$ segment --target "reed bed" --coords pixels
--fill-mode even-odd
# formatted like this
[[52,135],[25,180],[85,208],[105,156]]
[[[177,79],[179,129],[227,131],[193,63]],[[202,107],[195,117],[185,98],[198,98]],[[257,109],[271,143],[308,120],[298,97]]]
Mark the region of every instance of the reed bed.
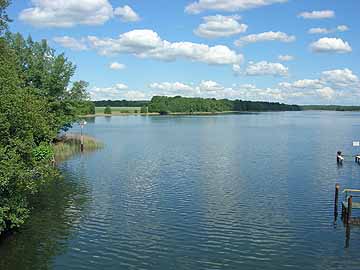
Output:
[[[57,139],[54,145],[54,153],[56,161],[60,161],[65,160],[74,155],[80,152],[81,138],[81,134],[70,133],[61,136]],[[84,153],[92,152],[102,148],[103,144],[92,137],[87,135],[83,135],[84,141]]]

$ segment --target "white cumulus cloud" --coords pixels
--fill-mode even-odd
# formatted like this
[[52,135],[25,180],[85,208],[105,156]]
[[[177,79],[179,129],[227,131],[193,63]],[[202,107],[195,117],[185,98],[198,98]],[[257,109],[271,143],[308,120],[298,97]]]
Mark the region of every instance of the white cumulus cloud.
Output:
[[319,103],[322,104],[326,103],[330,100],[345,104],[354,104],[354,100],[360,97],[360,82],[358,76],[353,73],[352,70],[346,68],[344,69],[338,69],[323,71],[318,79],[304,79],[291,82],[282,82],[277,85],[283,92],[286,97],[296,97],[297,103],[301,97],[301,102],[309,104]]
[[283,3],[288,1],[286,0],[199,0],[194,2],[185,7],[185,12],[192,14],[197,14],[207,10],[220,11],[226,11],[230,12],[239,11],[256,8],[273,4],[278,3]]
[[348,31],[349,29],[349,27],[345,25],[341,25],[337,26],[336,30],[342,32]]
[[348,42],[344,41],[340,38],[333,38],[323,37],[325,38],[321,38],[317,41],[310,44],[310,47],[313,52],[317,52],[342,53],[349,53],[353,50],[352,49]]
[[119,16],[125,22],[140,20],[139,16],[128,5],[114,9],[110,2],[107,0],[31,0],[32,7],[22,10],[19,15],[19,19],[36,27],[72,27],[78,25],[102,25],[115,16]]
[[235,52],[228,47],[223,45],[207,46],[209,45],[190,42],[171,42],[161,39],[157,33],[151,30],[145,29],[138,30],[133,30],[122,34],[117,38],[100,38],[93,36],[88,37],[89,44],[93,49],[97,50],[99,54],[104,55],[124,54],[125,53],[132,54],[140,58],[149,58],[164,61],[174,61],[181,58],[213,65],[227,65],[240,64],[243,60],[243,55]]
[[289,61],[293,61],[294,59],[294,57],[290,55],[279,55],[278,58],[278,60],[285,62]]
[[148,93],[144,91],[134,90],[129,88],[126,84],[120,83],[119,83],[109,87],[94,87],[90,88],[89,92],[90,94],[91,100],[124,100],[122,99],[129,100],[149,100],[152,96]]
[[140,18],[139,16],[130,6],[126,5],[123,7],[119,7],[114,10],[114,15],[119,16],[122,21],[127,22],[135,22],[140,20]]
[[36,27],[71,27],[77,25],[99,25],[103,24],[113,16],[113,9],[108,0],[65,0],[31,0],[33,7],[25,9],[20,12],[19,19]]
[[354,74],[353,74],[352,70],[346,68],[344,69],[339,69],[324,71],[322,73],[321,79],[325,82],[330,84],[334,87],[340,88],[339,87],[347,88],[356,87],[360,87],[359,80],[359,78]]
[[278,83],[281,88],[288,89],[318,89],[323,87],[325,85],[318,79],[301,79],[303,80],[298,80],[291,83],[285,82]]
[[109,69],[118,70],[125,69],[126,66],[123,64],[116,62],[112,62],[114,63],[111,63],[109,67],[111,68]]
[[193,30],[195,34],[201,37],[208,38],[215,38],[226,37],[245,32],[248,27],[246,24],[242,24],[237,21],[241,18],[238,16],[230,16],[217,15],[213,16],[208,16],[203,18],[204,23],[200,24],[197,29]]
[[295,36],[291,35],[289,35],[283,32],[279,32],[269,31],[270,32],[265,32],[257,34],[253,34],[242,37],[234,42],[236,46],[241,46],[250,43],[262,42],[267,41],[273,41],[288,42],[292,42],[296,40]]
[[280,63],[273,63],[265,61],[261,61],[256,63],[253,62],[249,62],[249,64],[246,68],[245,73],[246,75],[255,76],[265,75],[280,76],[287,76],[288,74],[288,68],[283,65]]
[[336,93],[335,90],[329,87],[325,87],[317,90],[316,91],[320,96],[325,98],[328,99],[332,99]]
[[312,28],[308,30],[308,33],[311,34],[328,34],[338,32],[344,32],[349,30],[349,28],[345,25],[340,25],[335,28],[331,29],[325,28]]
[[179,96],[194,97],[218,97],[223,92],[229,90],[217,82],[212,80],[203,80],[197,84],[192,84],[177,82],[158,82],[150,84],[149,87],[152,91],[152,95],[159,95],[176,96],[181,95]]
[[189,92],[194,91],[194,87],[188,84],[183,83],[179,82],[163,82],[159,83],[152,83],[148,86],[152,89],[157,90],[161,90],[171,92],[180,92],[184,91],[185,92]]
[[68,48],[75,51],[80,51],[87,50],[88,48],[84,40],[78,40],[74,38],[67,36],[64,36],[60,37],[54,37],[53,40],[57,43],[63,47]]
[[214,81],[210,80],[206,80],[208,81],[201,81],[201,84],[200,82],[199,87],[200,91],[209,91],[213,92],[214,91],[220,91],[224,90],[224,87],[218,83]]
[[301,13],[297,16],[306,19],[326,19],[335,17],[335,12],[331,10],[320,10],[322,11],[318,11],[304,12]]

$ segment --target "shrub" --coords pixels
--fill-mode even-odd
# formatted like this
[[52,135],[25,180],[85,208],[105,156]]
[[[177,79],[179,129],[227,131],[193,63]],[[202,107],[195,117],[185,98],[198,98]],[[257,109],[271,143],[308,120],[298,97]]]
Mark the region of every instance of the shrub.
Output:
[[52,147],[48,144],[43,143],[37,147],[33,149],[33,156],[36,161],[52,160],[50,159],[52,159],[54,155],[54,151]]
[[106,106],[104,110],[104,114],[112,114],[112,111],[110,106]]
[[147,106],[143,106],[143,108],[142,106],[140,112],[143,113],[148,113],[148,107]]

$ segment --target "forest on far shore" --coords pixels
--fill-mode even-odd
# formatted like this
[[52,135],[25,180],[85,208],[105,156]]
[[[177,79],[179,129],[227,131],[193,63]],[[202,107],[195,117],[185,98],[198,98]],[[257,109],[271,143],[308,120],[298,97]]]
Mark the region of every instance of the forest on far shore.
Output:
[[179,96],[173,97],[159,96],[155,96],[149,101],[144,100],[140,101],[118,100],[109,100],[93,101],[96,107],[142,107],[142,112],[176,113],[177,112],[213,112],[236,111],[293,111],[308,110],[331,111],[360,111],[360,106],[328,105],[290,105],[281,103],[257,101],[232,100],[224,99],[219,100],[207,98],[188,98]]
[[224,99],[206,98],[192,98],[177,96],[173,97],[161,96],[155,96],[149,101],[128,101],[124,100],[112,101],[111,100],[105,101],[94,101],[96,107],[104,107],[108,106],[113,107],[142,107],[142,112],[159,113],[163,114],[172,113],[185,113],[208,112],[233,112],[237,111],[241,112],[246,111],[297,111],[301,110],[301,107],[296,105],[290,105],[274,102],[251,101],[235,100]]

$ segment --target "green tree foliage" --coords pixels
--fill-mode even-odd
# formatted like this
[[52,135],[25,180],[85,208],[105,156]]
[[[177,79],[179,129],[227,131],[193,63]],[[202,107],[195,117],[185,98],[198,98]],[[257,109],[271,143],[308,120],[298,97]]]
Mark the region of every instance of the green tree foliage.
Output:
[[75,108],[76,114],[78,115],[95,114],[95,106],[94,102],[90,101],[90,97],[87,91],[88,86],[88,82],[82,81],[76,81],[78,82],[74,82],[72,87],[69,92],[69,99],[72,103],[72,104]]
[[10,22],[11,21],[7,15],[6,10],[6,8],[10,5],[10,1],[8,0],[0,0],[0,33],[1,35],[3,31],[7,29],[8,22]]
[[140,112],[143,113],[148,113],[148,106],[144,105],[146,106],[142,106]]
[[233,101],[225,99],[219,100],[214,99],[194,98],[187,98],[178,96],[174,97],[158,96],[154,96],[148,106],[149,112],[157,112],[161,114],[175,113],[179,112],[184,113],[209,112],[243,111],[287,111],[300,110],[300,107],[295,105],[288,105],[279,103],[259,102],[244,101],[238,100]]
[[[63,54],[57,55],[54,50],[49,47],[46,41],[36,42],[29,38],[25,40],[20,34],[6,33],[4,37],[0,35],[0,234],[5,230],[17,228],[24,223],[30,212],[29,201],[47,181],[57,174],[50,161],[53,155],[52,142],[60,130],[68,128],[74,122],[79,111],[95,111],[94,104],[88,100],[86,91],[87,83],[82,81],[76,82],[71,85],[71,78],[75,71],[75,67]],[[8,1],[0,0],[0,31],[4,30],[8,21],[5,10]]]
[[360,106],[351,106],[333,105],[308,105],[304,106],[301,106],[301,109],[304,110],[317,110],[334,111],[360,111]]
[[149,112],[158,112],[164,114],[176,112],[190,113],[197,112],[213,112],[232,111],[232,105],[231,101],[225,100],[208,99],[198,98],[186,98],[179,96],[174,97],[158,96],[154,96],[151,101],[148,107]]
[[43,182],[54,173],[49,163],[40,160],[36,160],[33,155],[33,149],[44,142],[49,143],[56,134],[56,130],[51,129],[51,119],[48,113],[47,106],[47,102],[45,98],[38,97],[34,94],[35,90],[29,87],[21,88],[22,83],[17,72],[16,61],[16,55],[7,45],[4,39],[0,38],[0,153],[0,231],[17,227],[23,224],[29,213],[28,206],[28,198],[35,193]]
[[104,110],[104,114],[112,114],[112,111],[110,106],[106,106]]

